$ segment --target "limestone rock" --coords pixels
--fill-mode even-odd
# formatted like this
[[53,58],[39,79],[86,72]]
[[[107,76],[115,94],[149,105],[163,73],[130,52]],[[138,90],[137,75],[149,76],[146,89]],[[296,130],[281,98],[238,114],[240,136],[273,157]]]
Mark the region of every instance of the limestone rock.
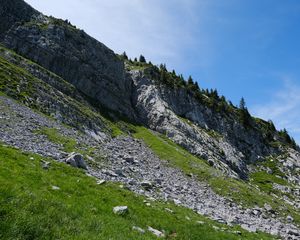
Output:
[[145,230],[139,227],[135,226],[133,226],[132,229],[141,233],[142,234],[146,233],[145,232]]
[[72,152],[74,153],[68,154],[70,155],[66,158],[65,162],[68,164],[69,164],[74,167],[85,169],[87,169],[87,164],[86,164],[82,155],[78,153]]
[[126,215],[124,214],[128,213],[128,207],[126,206],[117,206],[113,208],[113,212],[117,215]]
[[160,238],[166,237],[165,236],[165,234],[163,232],[153,228],[149,226],[148,227],[148,231],[155,235],[156,236]]

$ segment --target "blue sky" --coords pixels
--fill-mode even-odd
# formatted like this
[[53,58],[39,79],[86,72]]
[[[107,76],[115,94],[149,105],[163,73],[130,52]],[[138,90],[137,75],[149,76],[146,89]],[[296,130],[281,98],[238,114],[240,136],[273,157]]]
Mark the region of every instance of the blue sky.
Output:
[[239,99],[243,96],[251,113],[266,120],[272,119],[278,129],[286,128],[296,140],[300,144],[300,1],[294,0],[174,0],[167,1],[153,0],[43,0],[26,0],[31,5],[48,15],[70,20],[74,24],[105,44],[119,54],[124,51],[132,58],[141,54],[154,63],[166,63],[169,69],[174,69],[185,76],[192,75],[202,88],[217,88],[220,94],[224,95],[234,103],[238,105]]

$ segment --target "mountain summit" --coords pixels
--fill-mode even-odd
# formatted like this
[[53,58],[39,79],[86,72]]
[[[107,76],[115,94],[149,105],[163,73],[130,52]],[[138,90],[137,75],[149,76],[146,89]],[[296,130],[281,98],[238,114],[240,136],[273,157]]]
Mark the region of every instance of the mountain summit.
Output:
[[[21,0],[0,0],[0,98],[1,116],[0,139],[4,144],[16,147],[20,150],[51,158],[84,169],[100,181],[120,182],[133,192],[155,199],[169,201],[208,216],[213,220],[228,226],[236,225],[249,232],[261,231],[291,239],[299,239],[299,223],[300,154],[298,146],[285,130],[277,130],[272,122],[252,117],[243,100],[238,108],[215,90],[201,89],[191,77],[187,80],[173,72],[168,71],[165,65],[154,65],[141,56],[139,61],[128,59],[126,54],[118,55],[101,43],[73,25],[69,21],[43,15]],[[169,228],[168,232],[159,232],[170,237],[175,234]],[[43,160],[43,168],[48,169],[48,161]],[[179,239],[198,239],[196,234],[192,237]],[[222,232],[219,227],[214,229],[218,232]],[[155,232],[151,226],[149,232]]]

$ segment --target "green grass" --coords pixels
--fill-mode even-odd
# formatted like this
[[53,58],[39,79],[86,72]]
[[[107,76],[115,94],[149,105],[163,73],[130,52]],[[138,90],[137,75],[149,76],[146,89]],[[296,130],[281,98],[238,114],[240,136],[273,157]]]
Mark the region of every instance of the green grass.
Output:
[[[133,225],[146,229],[148,226],[165,231],[168,239],[231,239],[273,239],[268,235],[261,233],[249,233],[237,227],[231,228],[227,226],[215,223],[187,209],[179,207],[169,203],[155,202],[149,207],[144,204],[144,198],[138,196],[113,184],[97,185],[95,179],[86,176],[82,170],[76,169],[62,163],[52,162],[49,170],[41,169],[40,156],[22,153],[18,150],[0,145],[0,239],[12,240],[37,239],[95,239],[99,240],[104,239],[157,239],[147,231],[144,235],[132,230]],[[113,215],[112,208],[118,205],[125,205],[129,207],[129,213],[124,216]],[[224,228],[224,232],[216,230],[212,226]],[[235,230],[241,231],[241,236],[231,232]],[[171,213],[165,211],[166,206],[175,212]],[[58,186],[60,190],[53,190],[51,186]],[[203,221],[205,224],[197,224],[197,221]],[[191,220],[186,220],[187,215]]]
[[30,96],[33,95],[33,88],[34,78],[26,71],[12,64],[1,57],[0,58],[0,91],[4,92],[13,97],[19,100],[24,101]]
[[76,149],[77,143],[74,139],[67,137],[66,137],[59,133],[57,129],[53,128],[45,128],[41,128],[41,129],[35,132],[38,134],[45,135],[51,142],[55,143],[60,144],[63,146],[63,150],[66,152],[72,152]]
[[276,176],[273,174],[268,174],[268,173],[264,171],[261,171],[251,174],[251,178],[253,183],[259,186],[259,187],[262,191],[270,193],[274,192],[275,194],[273,187],[273,183],[275,183],[286,186],[288,183],[287,181],[281,178]]

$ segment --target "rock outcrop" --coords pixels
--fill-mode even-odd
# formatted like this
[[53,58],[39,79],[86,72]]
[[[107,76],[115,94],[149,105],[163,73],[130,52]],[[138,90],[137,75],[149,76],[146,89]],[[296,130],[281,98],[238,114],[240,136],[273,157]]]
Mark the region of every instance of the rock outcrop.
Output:
[[247,129],[238,121],[234,115],[229,113],[225,116],[204,105],[199,104],[199,102],[184,89],[171,89],[165,86],[159,86],[152,80],[139,71],[131,71],[131,75],[134,83],[133,103],[140,121],[145,125],[154,130],[164,134],[177,143],[187,149],[192,153],[208,161],[213,164],[218,168],[232,176],[238,175],[243,178],[247,176],[247,164],[253,163],[263,157],[278,152],[277,150],[271,147],[266,144],[260,130],[254,129]]
[[71,83],[79,89],[98,104],[117,112],[121,113],[132,119],[134,118],[134,113],[130,103],[131,83],[127,81],[123,63],[112,50],[88,35],[82,30],[77,29],[67,21],[60,20],[45,16],[27,5],[24,1],[20,0],[8,1],[10,0],[1,0],[0,10],[1,16],[0,28],[1,32],[0,37],[0,42],[9,48],[14,50],[21,55],[37,63],[47,69],[55,73]]

